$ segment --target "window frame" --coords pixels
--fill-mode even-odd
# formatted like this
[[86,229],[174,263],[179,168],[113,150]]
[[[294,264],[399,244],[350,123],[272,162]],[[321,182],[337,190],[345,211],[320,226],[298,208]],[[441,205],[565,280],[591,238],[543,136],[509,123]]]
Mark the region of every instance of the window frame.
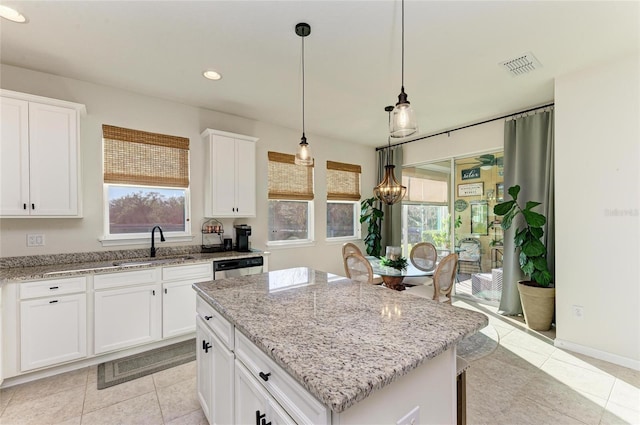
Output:
[[103,236],[99,239],[103,246],[134,245],[150,242],[150,232],[114,234],[110,233],[109,206],[109,190],[110,186],[152,189],[184,190],[185,194],[185,232],[165,231],[163,229],[163,234],[167,242],[191,242],[194,238],[191,231],[190,194],[190,188],[183,188],[135,185],[108,183],[103,183]]
[[[326,200],[326,213],[328,217],[329,204],[334,203],[348,204],[352,204],[354,208],[353,207],[354,234],[347,236],[332,237],[325,235],[327,242],[341,242],[346,241],[357,240],[361,239],[361,226],[360,219],[361,209],[361,205],[360,201]],[[324,232],[328,233],[328,225]]]
[[[307,218],[308,222],[307,233],[307,238],[305,239],[282,240],[274,241],[270,241],[268,235],[265,243],[267,247],[283,248],[295,246],[311,245],[315,245],[314,230],[314,200],[286,199],[268,199],[267,211],[269,208],[269,203],[274,202],[307,202]],[[269,218],[267,215],[267,231],[271,233]]]

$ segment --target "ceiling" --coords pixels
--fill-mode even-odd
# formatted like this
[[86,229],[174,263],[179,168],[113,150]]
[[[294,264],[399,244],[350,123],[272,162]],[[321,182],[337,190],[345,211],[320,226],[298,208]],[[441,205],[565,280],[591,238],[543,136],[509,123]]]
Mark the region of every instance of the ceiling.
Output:
[[[296,22],[310,23],[312,34],[305,39],[306,131],[311,146],[318,135],[377,147],[387,143],[387,114],[383,107],[396,102],[401,83],[400,0],[317,1],[2,1],[2,5],[13,6],[29,18],[27,24],[0,21],[0,59],[2,63],[118,88],[279,125],[302,131],[301,39],[293,32]],[[405,89],[416,112],[422,136],[548,103],[554,99],[554,78],[629,54],[640,47],[640,2],[522,1],[405,1]],[[533,53],[543,66],[534,71],[514,78],[498,64],[528,52]],[[208,81],[200,75],[207,69],[215,69],[224,76],[220,81]]]

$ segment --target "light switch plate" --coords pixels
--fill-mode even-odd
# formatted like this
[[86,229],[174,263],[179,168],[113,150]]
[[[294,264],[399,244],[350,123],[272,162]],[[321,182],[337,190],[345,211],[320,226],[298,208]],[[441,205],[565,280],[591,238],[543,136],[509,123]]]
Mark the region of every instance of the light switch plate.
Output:
[[45,238],[43,234],[27,234],[27,247],[45,246]]

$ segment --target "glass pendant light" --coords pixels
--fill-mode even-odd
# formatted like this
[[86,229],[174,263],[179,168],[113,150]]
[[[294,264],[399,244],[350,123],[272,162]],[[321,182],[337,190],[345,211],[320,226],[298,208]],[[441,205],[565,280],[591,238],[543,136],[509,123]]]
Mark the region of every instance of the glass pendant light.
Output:
[[401,91],[398,97],[398,102],[393,110],[389,128],[390,136],[394,138],[401,138],[409,136],[419,131],[414,111],[407,99],[407,95],[404,90],[404,0],[402,0],[402,76]]
[[[392,205],[400,201],[404,198],[407,189],[396,180],[394,173],[395,166],[390,163],[391,150],[390,137],[388,139],[387,165],[385,165],[385,173],[382,182],[374,188],[374,195],[383,202],[388,205]],[[394,109],[391,105],[384,108],[389,114],[389,120],[391,123],[391,113]]]
[[304,38],[310,34],[311,30],[309,24],[305,23],[298,23],[295,28],[296,34],[301,37],[302,41],[302,137],[294,160],[295,164],[300,165],[309,166],[313,165],[313,158],[305,134],[305,78],[304,55]]

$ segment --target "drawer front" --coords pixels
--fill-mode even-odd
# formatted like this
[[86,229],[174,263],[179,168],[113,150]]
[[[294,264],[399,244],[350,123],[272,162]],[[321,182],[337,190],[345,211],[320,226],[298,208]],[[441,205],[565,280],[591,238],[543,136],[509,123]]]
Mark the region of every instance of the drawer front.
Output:
[[297,382],[285,371],[241,333],[235,329],[236,346],[235,350],[237,358],[243,363],[252,374],[283,407],[290,416],[298,423],[328,424],[331,418],[329,410]]
[[162,268],[162,281],[179,280],[204,281],[213,280],[213,263],[210,261],[206,263],[185,265],[179,266],[168,266]]
[[234,326],[230,323],[210,305],[200,297],[198,297],[196,306],[197,314],[204,322],[226,346],[229,350],[234,351]]
[[20,299],[27,299],[52,296],[75,293],[86,292],[86,277],[75,277],[73,278],[55,279],[43,281],[36,281],[23,283],[19,285]]
[[159,268],[151,268],[132,271],[127,271],[115,273],[103,274],[94,275],[94,289],[98,290],[133,285],[154,283],[158,281],[159,273]]

